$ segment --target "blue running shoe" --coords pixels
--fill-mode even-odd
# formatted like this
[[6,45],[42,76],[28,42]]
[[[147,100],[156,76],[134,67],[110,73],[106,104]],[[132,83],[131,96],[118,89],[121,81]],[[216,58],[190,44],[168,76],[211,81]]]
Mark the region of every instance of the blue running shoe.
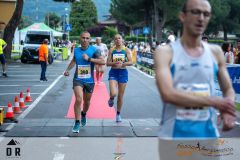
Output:
[[113,107],[114,103],[114,99],[110,98],[108,101],[108,103],[109,107]]
[[116,122],[122,122],[122,120],[120,114],[116,115]]
[[86,116],[81,116],[81,122],[82,126],[85,126],[86,124]]
[[75,133],[79,133],[80,127],[80,122],[75,122],[74,127],[73,125],[72,132]]

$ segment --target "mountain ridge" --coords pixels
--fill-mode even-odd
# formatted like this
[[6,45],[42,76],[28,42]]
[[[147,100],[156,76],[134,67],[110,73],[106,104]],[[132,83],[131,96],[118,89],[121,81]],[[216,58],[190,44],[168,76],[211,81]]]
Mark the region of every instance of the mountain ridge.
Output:
[[[69,14],[70,5],[72,5],[70,3],[58,2],[56,2],[52,0],[26,0],[24,1],[23,12],[23,16],[28,16],[32,21],[37,22],[44,22],[45,13],[54,12],[60,17],[65,14]],[[98,19],[98,21],[103,21],[106,19],[105,15],[109,15],[109,12],[111,0],[92,0],[94,3],[97,9]],[[69,9],[64,9],[67,8]]]

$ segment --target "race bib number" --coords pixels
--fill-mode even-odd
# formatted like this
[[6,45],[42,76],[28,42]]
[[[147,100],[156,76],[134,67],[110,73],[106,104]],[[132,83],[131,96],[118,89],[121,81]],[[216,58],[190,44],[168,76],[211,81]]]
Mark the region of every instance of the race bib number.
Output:
[[78,74],[78,78],[82,78],[80,79],[85,78],[91,78],[91,72],[90,65],[78,65],[78,67],[77,74],[78,72],[77,76]]
[[125,55],[123,54],[114,54],[113,57],[113,62],[124,62],[125,60]]
[[[184,120],[201,121],[205,121],[209,119],[210,117],[209,107],[207,105],[206,107],[196,108],[187,108],[182,107],[177,109],[176,112],[176,119],[179,120]],[[179,84],[177,87],[178,90],[183,91],[189,94],[199,96],[210,96],[210,88],[209,84],[190,84],[192,85],[184,84]]]

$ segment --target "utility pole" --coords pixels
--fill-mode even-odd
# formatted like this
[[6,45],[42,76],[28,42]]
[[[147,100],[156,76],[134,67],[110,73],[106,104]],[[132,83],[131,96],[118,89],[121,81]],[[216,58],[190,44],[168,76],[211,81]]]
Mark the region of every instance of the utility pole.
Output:
[[48,20],[48,27],[49,25],[49,11],[47,16]]

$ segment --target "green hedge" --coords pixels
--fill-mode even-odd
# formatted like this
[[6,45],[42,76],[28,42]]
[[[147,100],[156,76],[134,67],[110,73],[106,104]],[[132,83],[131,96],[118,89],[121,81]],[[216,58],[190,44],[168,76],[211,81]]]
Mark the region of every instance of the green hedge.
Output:
[[148,37],[138,36],[140,37],[134,36],[126,36],[124,37],[125,41],[141,42],[142,41],[143,42],[148,41]]

